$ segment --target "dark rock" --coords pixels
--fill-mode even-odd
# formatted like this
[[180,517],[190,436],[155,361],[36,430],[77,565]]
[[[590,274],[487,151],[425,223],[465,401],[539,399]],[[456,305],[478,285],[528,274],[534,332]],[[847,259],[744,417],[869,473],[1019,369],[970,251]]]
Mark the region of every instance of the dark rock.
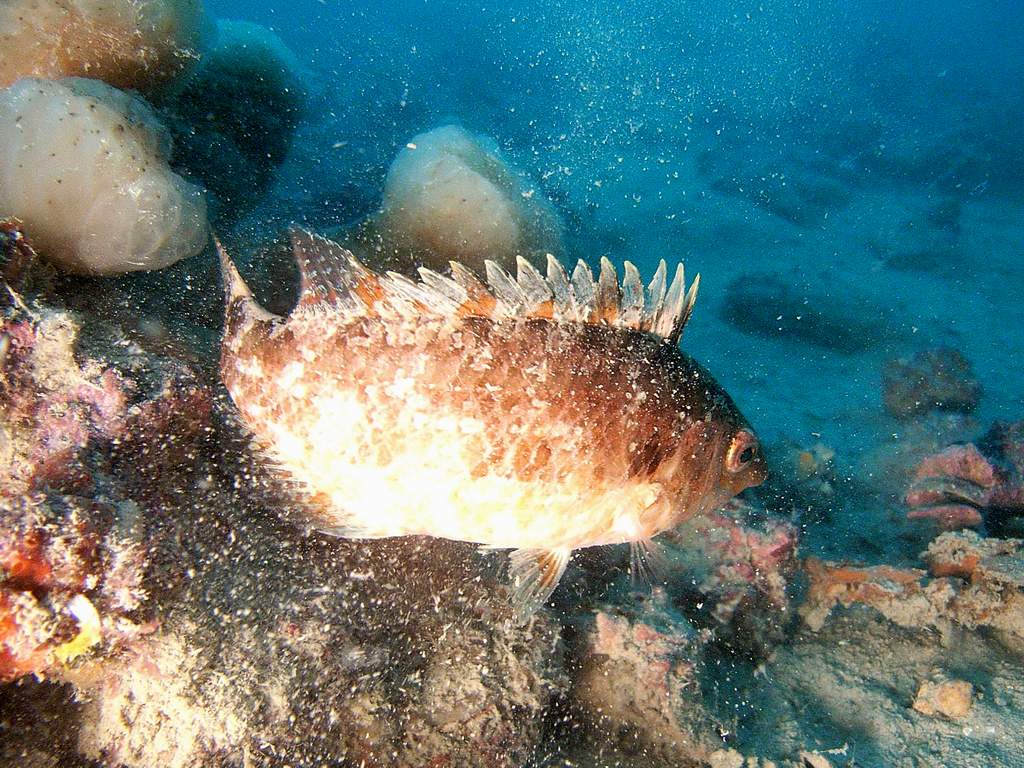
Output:
[[910,418],[933,410],[966,413],[972,413],[980,401],[983,386],[974,376],[970,363],[956,350],[945,346],[918,352],[912,357],[888,361],[883,372],[883,398],[886,409],[890,414],[899,418]]
[[205,56],[197,69],[182,87],[160,105],[174,138],[173,165],[200,180],[211,194],[211,208],[215,221],[233,221],[250,209],[274,181],[274,172],[286,157],[306,102],[305,90],[290,53],[272,32],[256,25],[240,22],[221,22],[218,45]]
[[[667,603],[665,593],[657,589],[651,599],[625,614],[607,605],[581,624],[572,651],[577,672],[571,694],[571,719],[578,727],[561,738],[572,742],[573,764],[594,765],[596,755],[619,755],[641,759],[646,766],[704,766],[718,741],[713,722],[701,700],[698,681],[698,667],[704,654],[702,635]],[[633,765],[616,760],[607,764]]]
[[842,168],[804,146],[768,146],[727,141],[701,154],[697,163],[702,176],[709,180],[711,188],[721,193],[744,199],[793,224],[802,227],[821,226],[829,214],[846,206],[850,197],[847,185],[835,177],[842,174]]
[[935,227],[946,231],[954,235],[959,235],[963,204],[959,197],[950,196],[941,200],[929,208],[927,215],[928,222]]
[[965,254],[956,246],[949,243],[936,243],[928,247],[917,249],[889,251],[881,250],[879,254],[889,268],[904,272],[920,272],[932,274],[948,279],[957,277],[965,268],[969,268],[965,263]]
[[724,320],[737,329],[759,336],[788,341],[798,341],[846,354],[862,352],[883,342],[892,335],[884,316],[887,310],[873,305],[869,299],[845,293],[841,296],[831,295],[816,288],[795,286],[790,282],[770,273],[750,273],[736,279],[727,287],[725,300],[721,311]]
[[22,768],[104,768],[100,764],[77,754],[76,733],[65,725],[77,717],[82,705],[75,700],[73,688],[69,685],[57,685],[30,677],[14,685],[0,686],[0,765]]

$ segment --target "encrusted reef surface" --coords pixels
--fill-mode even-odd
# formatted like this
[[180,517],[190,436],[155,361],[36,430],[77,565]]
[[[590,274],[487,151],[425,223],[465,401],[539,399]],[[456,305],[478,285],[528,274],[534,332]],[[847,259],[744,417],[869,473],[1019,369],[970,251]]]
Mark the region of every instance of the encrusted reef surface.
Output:
[[1024,679],[1021,668],[1021,626],[1024,589],[1020,541],[982,539],[972,532],[939,536],[923,556],[929,570],[852,567],[808,561],[812,584],[801,611],[803,624],[789,643],[779,648],[758,676],[758,684],[746,693],[761,707],[759,742],[775,753],[801,745],[827,755],[834,765],[920,766],[1016,765],[1019,760],[1019,735]]

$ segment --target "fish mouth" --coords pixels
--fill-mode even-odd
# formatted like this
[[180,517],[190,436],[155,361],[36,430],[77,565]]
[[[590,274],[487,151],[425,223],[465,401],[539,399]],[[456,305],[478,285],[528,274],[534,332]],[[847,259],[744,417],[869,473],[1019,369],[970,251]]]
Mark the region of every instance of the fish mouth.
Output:
[[761,485],[768,478],[768,469],[767,462],[762,455],[751,462],[739,472],[728,477],[725,485],[729,492],[729,499],[748,489]]
[[733,497],[751,488],[757,487],[763,483],[767,476],[767,469],[762,465],[752,465],[744,470],[740,476],[734,478],[728,489]]

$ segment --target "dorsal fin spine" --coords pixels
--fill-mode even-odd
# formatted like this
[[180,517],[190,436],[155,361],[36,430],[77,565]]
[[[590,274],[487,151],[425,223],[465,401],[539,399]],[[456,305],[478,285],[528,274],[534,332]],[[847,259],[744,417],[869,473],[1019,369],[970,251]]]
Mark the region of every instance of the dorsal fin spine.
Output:
[[467,300],[468,295],[467,291],[451,278],[442,275],[426,267],[419,268],[419,274],[425,285],[445,296],[456,306],[461,306]]
[[241,298],[252,298],[253,294],[237,270],[219,239],[214,234],[213,239],[219,259],[226,303],[230,304],[233,300]]
[[627,327],[641,328],[643,319],[645,302],[642,282],[636,266],[627,260],[624,264],[624,274],[621,293],[621,323]]
[[571,283],[576,309],[576,322],[591,323],[595,308],[596,287],[590,267],[579,259],[572,275]]
[[214,234],[213,239],[219,258],[225,295],[225,307],[227,312],[235,303],[241,303],[246,314],[258,321],[271,321],[281,319],[262,307],[256,300],[253,294],[233,263],[219,239]]
[[467,299],[459,310],[459,315],[466,316],[492,317],[496,306],[496,300],[485,285],[474,273],[459,262],[451,261],[450,265],[452,279],[467,293]]
[[551,287],[537,269],[520,255],[517,259],[517,281],[525,294],[529,303],[533,305],[538,305],[553,298],[553,293]]
[[489,285],[494,296],[497,300],[497,307],[505,316],[514,317],[524,315],[523,310],[527,303],[526,296],[519,284],[499,265],[491,260],[485,260],[485,268]]
[[[619,284],[613,263],[605,257],[601,259],[599,276],[596,281],[588,264],[579,260],[570,278],[561,264],[552,254],[547,255],[547,278],[523,257],[517,257],[517,278],[513,279],[501,266],[492,261],[485,261],[488,285],[481,283],[470,270],[456,262],[452,263],[452,281],[466,290],[468,298],[459,313],[501,318],[527,318],[534,317],[579,323],[598,323],[648,332],[672,342],[677,342],[692,313],[699,284],[699,274],[687,288],[684,266],[678,263],[670,285],[666,286],[667,264],[661,260],[649,286],[645,290],[635,265],[625,261],[623,281]],[[470,307],[480,304],[480,295],[490,296],[495,306],[482,312],[471,311]],[[423,280],[429,283],[447,279],[429,272]],[[451,289],[440,283],[438,293],[448,294]]]
[[360,263],[352,253],[337,243],[298,227],[293,227],[290,232],[293,252],[300,272],[300,286],[299,307],[308,307],[328,303],[354,310],[367,308],[366,299],[371,298],[376,291],[370,290],[360,290],[360,285],[374,279],[374,275]]
[[620,317],[621,295],[615,267],[607,257],[602,256],[600,262],[600,269],[597,287],[596,300],[597,320],[610,325],[616,325]]
[[675,275],[668,289],[662,306],[652,331],[656,334],[667,339],[671,338],[676,325],[676,320],[679,316],[684,296],[685,275],[683,265],[678,263]]
[[676,321],[672,334],[668,338],[673,343],[678,343],[687,324],[692,314],[695,304],[700,282],[700,276],[698,273],[692,282],[683,302],[683,305],[679,316]]
[[547,257],[547,281],[552,291],[554,299],[554,309],[557,319],[571,320],[575,318],[575,308],[569,280],[564,268],[554,255],[549,253]]
[[656,324],[663,306],[666,288],[666,280],[667,266],[665,260],[661,258],[657,269],[647,289],[644,316],[641,326],[643,330],[652,331]]

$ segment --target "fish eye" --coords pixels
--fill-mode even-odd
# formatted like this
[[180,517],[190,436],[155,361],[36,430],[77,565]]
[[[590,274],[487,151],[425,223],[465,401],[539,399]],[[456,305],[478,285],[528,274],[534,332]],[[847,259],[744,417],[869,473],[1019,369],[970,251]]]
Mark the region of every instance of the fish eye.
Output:
[[747,430],[741,430],[733,437],[726,456],[725,462],[727,470],[732,473],[736,473],[742,470],[757,458],[759,451],[759,445],[756,437]]

